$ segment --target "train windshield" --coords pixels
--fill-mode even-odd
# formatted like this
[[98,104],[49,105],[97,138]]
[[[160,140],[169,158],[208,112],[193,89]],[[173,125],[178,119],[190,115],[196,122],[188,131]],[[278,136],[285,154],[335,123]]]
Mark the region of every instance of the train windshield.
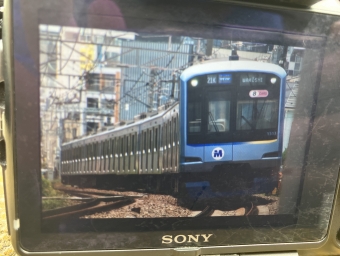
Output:
[[211,133],[226,132],[230,130],[229,123],[230,125],[230,101],[228,98],[230,97],[228,92],[211,92],[208,96],[208,116],[207,129],[208,133]]
[[236,130],[248,130],[269,129],[276,129],[278,120],[278,100],[262,100],[254,99],[256,100],[238,101],[237,103],[237,107]]
[[280,85],[281,80],[277,77],[269,74],[262,73],[258,73],[238,72],[240,73],[220,74],[212,74],[196,77],[189,81],[188,86],[187,124],[188,144],[247,141],[262,140],[272,140],[277,138],[278,130],[279,111]]

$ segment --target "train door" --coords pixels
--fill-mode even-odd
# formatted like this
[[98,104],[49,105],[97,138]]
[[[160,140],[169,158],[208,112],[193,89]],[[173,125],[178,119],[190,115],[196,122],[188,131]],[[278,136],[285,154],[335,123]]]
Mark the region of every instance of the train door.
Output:
[[232,115],[231,92],[224,89],[217,88],[214,90],[210,90],[206,92],[205,110],[205,115],[203,119],[203,123],[206,126],[201,128],[206,129],[206,145],[204,151],[204,162],[229,161],[233,160],[233,146],[232,139],[231,124],[230,120]]
[[130,151],[128,152],[129,156],[129,168],[130,172],[135,173],[136,167],[136,140],[136,134],[134,133],[130,135]]
[[159,138],[158,140],[159,132],[159,127],[157,126],[153,128],[154,145],[152,149],[153,151],[153,160],[152,158],[153,164],[153,169],[154,173],[157,173],[159,169],[159,162],[158,164],[159,156]]

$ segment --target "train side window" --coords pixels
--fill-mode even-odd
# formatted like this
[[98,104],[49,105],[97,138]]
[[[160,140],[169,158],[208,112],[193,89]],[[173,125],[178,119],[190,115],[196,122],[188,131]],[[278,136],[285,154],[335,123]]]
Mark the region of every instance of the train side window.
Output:
[[114,140],[113,139],[109,139],[108,154],[109,155],[110,155],[112,154],[113,156],[114,150],[113,146],[114,148],[114,142],[113,144]]
[[154,128],[154,150],[155,148],[157,152],[158,150],[158,128]]
[[153,142],[152,129],[150,129],[149,132],[149,150],[152,151],[153,151]]
[[102,142],[98,142],[98,156],[101,157],[102,155]]
[[83,145],[82,148],[83,148],[83,152],[82,159],[86,158],[86,157],[87,153],[86,155],[87,151],[86,153],[87,149],[86,145]]
[[162,141],[163,149],[166,145],[166,123],[165,123],[162,128]]
[[73,147],[71,153],[72,151],[72,160],[76,159],[75,158],[75,151]]
[[140,152],[142,152],[143,148],[143,132],[140,133],[139,148]]
[[171,129],[170,125],[171,127],[170,122],[171,124],[170,120],[167,121],[166,130],[166,145],[168,146],[170,142],[171,131],[170,127]]
[[120,153],[123,154],[124,152],[124,142],[123,144],[124,140],[123,142],[124,137],[120,137],[119,140],[120,140],[119,144],[120,142]]
[[177,128],[176,130],[177,126],[177,118],[176,116],[173,120],[173,141],[176,142],[177,140]]
[[122,154],[124,155],[125,151],[126,143],[125,145],[125,140],[126,136],[122,136],[120,139],[120,143],[121,153]]
[[106,143],[106,155],[109,155],[110,154],[109,149],[110,151],[110,140],[107,140]]
[[131,135],[130,134],[126,136],[126,148],[125,153],[129,154],[130,150],[129,145],[130,147],[130,139]]
[[146,151],[147,151],[147,136],[146,132],[143,132],[143,150]]
[[102,142],[97,142],[98,148],[97,147],[98,152],[98,155],[96,156],[101,157],[102,155]]
[[77,147],[75,149],[75,155],[76,153],[75,159],[79,159],[79,149],[81,148]]
[[131,153],[132,151],[134,155],[135,153],[135,136],[133,133],[131,140]]
[[112,149],[113,157],[116,153],[117,155],[118,150],[117,146],[117,142],[118,138],[114,138],[113,141],[112,145]]
[[169,123],[169,144],[172,144],[173,135],[172,126],[173,124],[170,120]]
[[119,155],[119,137],[117,138],[115,138],[115,154]]
[[88,146],[88,156],[89,158],[92,157],[92,146],[91,142]]

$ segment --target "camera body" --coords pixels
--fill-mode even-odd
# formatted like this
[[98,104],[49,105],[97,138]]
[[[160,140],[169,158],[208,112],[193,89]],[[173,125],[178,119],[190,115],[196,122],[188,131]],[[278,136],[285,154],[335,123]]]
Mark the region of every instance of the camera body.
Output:
[[222,254],[273,255],[336,255],[340,253],[338,179],[340,145],[337,140],[340,123],[339,78],[339,21],[340,7],[338,3],[320,2],[307,8],[283,3],[275,5],[221,1],[155,1],[85,0],[61,1],[16,0],[4,2],[3,44],[4,96],[5,109],[2,115],[3,138],[1,146],[6,148],[6,163],[3,168],[9,230],[15,250],[22,255],[60,254],[166,255],[201,255]]

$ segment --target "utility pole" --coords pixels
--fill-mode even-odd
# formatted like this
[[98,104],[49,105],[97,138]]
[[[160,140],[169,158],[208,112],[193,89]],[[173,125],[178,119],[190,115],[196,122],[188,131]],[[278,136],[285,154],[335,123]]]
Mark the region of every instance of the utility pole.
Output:
[[212,55],[213,47],[213,39],[207,39],[206,48],[206,56],[210,56]]
[[[148,112],[152,112],[153,108],[154,94],[155,94],[156,80],[155,78],[157,74],[157,69],[155,68],[151,68],[150,73],[150,77],[148,94]],[[158,96],[158,91],[157,94],[157,99],[159,95]],[[158,100],[157,103],[158,105]]]
[[283,50],[281,57],[279,61],[279,66],[280,66],[285,69],[285,63],[287,62],[286,58],[287,60],[287,56],[288,46],[285,46],[284,45]]
[[114,122],[112,123],[118,123],[120,120],[119,115],[121,114],[119,113],[120,107],[120,94],[121,76],[120,72],[116,72],[115,77],[115,83],[114,87],[115,95],[114,114]]
[[172,84],[171,93],[170,97],[172,101],[174,99],[174,95],[176,83],[177,78],[176,80],[176,75],[174,72],[172,75]]

